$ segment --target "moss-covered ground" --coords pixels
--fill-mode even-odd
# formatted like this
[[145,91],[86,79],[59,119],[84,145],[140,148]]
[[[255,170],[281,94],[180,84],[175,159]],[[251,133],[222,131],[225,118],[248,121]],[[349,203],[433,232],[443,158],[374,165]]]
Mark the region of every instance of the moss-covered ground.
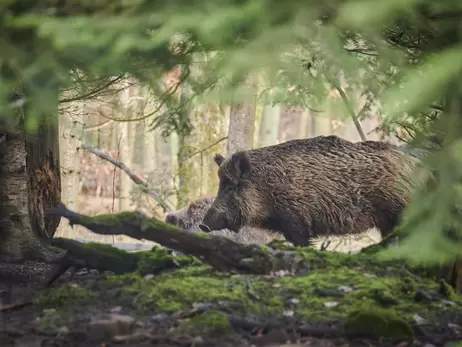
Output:
[[[252,318],[263,324],[286,324],[288,319],[300,325],[308,323],[328,326],[335,322],[346,337],[364,336],[373,339],[388,339],[394,342],[421,338],[415,328],[416,324],[432,325],[441,329],[445,326],[449,340],[458,334],[456,329],[451,336],[450,331],[462,323],[462,298],[458,296],[444,283],[408,269],[402,261],[381,261],[372,253],[347,254],[313,250],[308,248],[297,248],[298,255],[304,262],[303,272],[295,275],[277,273],[264,276],[241,275],[219,272],[191,257],[181,257],[177,259],[158,249],[136,256],[142,259],[135,273],[111,276],[83,285],[61,285],[45,292],[34,300],[34,308],[40,312],[48,312],[48,319],[41,319],[41,324],[56,324],[56,320],[49,317],[58,317],[64,325],[82,324],[81,312],[93,312],[96,307],[105,308],[120,307],[141,321],[156,315],[178,318],[176,322],[163,332],[166,336],[199,336],[203,339],[236,334],[238,329],[230,323],[230,317]],[[157,267],[166,270],[155,275],[145,275]],[[164,264],[176,263],[176,268]]]

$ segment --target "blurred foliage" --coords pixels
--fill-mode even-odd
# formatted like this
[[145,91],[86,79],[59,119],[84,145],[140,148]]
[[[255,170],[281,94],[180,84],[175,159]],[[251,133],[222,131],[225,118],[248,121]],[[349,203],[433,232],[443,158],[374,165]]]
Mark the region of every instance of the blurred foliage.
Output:
[[[404,227],[411,235],[392,253],[419,261],[446,261],[461,255],[462,221],[460,215],[462,162],[462,128],[460,123],[462,104],[462,2],[455,0],[361,0],[325,1],[276,0],[170,1],[47,0],[39,2],[25,1],[3,1],[0,5],[2,36],[0,40],[0,124],[5,131],[19,123],[12,116],[12,107],[22,106],[17,96],[20,91],[26,106],[25,130],[32,131],[45,119],[56,116],[61,91],[74,88],[75,95],[90,96],[119,76],[132,76],[148,86],[169,105],[153,125],[163,127],[165,134],[174,130],[184,134],[191,129],[184,111],[193,103],[224,103],[239,102],[246,93],[253,92],[243,82],[248,73],[259,73],[264,83],[260,97],[285,104],[301,104],[313,109],[321,108],[329,90],[341,88],[347,97],[358,90],[379,108],[384,118],[384,129],[391,133],[398,125],[408,130],[406,141],[433,149],[425,161],[438,179],[438,183],[419,193],[406,213]],[[159,77],[176,66],[182,66],[182,85],[187,91],[188,99],[179,98],[159,85]]]

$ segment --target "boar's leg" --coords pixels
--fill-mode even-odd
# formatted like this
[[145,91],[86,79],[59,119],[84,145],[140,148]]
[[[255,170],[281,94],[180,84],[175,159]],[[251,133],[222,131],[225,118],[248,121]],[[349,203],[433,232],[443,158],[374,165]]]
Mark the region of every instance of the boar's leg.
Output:
[[284,236],[286,240],[290,242],[295,246],[311,246],[311,240],[312,231],[308,225],[304,225],[295,218],[288,216],[282,219],[279,214],[278,217],[274,218],[267,219],[264,224],[263,227],[280,233]]
[[[375,213],[375,216],[381,216],[378,218],[376,217],[376,226],[380,231],[381,237],[384,238],[391,234],[399,223],[403,207],[399,206],[395,206],[389,203],[387,204],[383,203],[377,207],[376,211],[380,211],[382,213]],[[382,211],[387,211],[386,215]]]

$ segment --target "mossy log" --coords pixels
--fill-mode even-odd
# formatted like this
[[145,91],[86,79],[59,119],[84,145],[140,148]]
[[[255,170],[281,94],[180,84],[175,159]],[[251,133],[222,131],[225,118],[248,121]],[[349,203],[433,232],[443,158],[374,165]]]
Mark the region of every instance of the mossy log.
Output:
[[[284,270],[291,272],[295,271],[298,263],[295,251],[283,250],[274,250],[268,247],[259,245],[244,245],[233,241],[227,238],[203,233],[193,233],[185,231],[152,218],[148,218],[137,212],[124,212],[119,214],[90,217],[73,212],[68,209],[61,203],[57,208],[48,209],[47,214],[67,218],[70,225],[79,224],[98,234],[107,235],[126,235],[140,240],[143,239],[153,241],[167,247],[198,258],[218,270],[243,273],[266,274],[277,271]],[[74,256],[83,260],[93,262],[97,259],[101,266],[109,268],[113,261],[111,257],[104,258],[102,252],[89,251],[87,247],[81,247],[78,242],[59,239],[55,239],[51,242],[56,246],[72,252]]]

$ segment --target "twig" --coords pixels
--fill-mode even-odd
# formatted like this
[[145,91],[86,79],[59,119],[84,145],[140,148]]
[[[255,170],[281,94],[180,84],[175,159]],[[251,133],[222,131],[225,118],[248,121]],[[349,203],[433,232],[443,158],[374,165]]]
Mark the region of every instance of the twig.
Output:
[[444,112],[445,110],[445,108],[444,107],[440,105],[433,104],[429,106],[431,107],[429,108],[432,108],[436,110]]
[[[112,123],[114,121],[110,120],[107,120],[95,125],[89,126],[84,125],[84,130],[86,131],[90,131],[99,130],[108,125]],[[99,111],[99,113],[102,113],[102,111]]]
[[187,159],[189,159],[198,154],[202,153],[218,144],[227,139],[228,139],[228,136],[226,136],[214,142],[208,146],[199,150],[195,152],[194,152],[187,157]]
[[[114,166],[112,177],[112,204],[111,213],[114,213],[115,207],[115,190],[116,183],[115,185],[116,173],[116,166]],[[122,139],[122,135],[124,135],[121,133],[117,142],[117,156],[119,159],[120,155],[120,143]],[[115,243],[115,239],[113,235],[113,243]]]
[[320,247],[321,252],[322,251],[326,251],[330,244],[331,244],[331,240],[324,240]]
[[[359,112],[357,116],[348,98],[348,97],[344,91],[341,87],[334,84],[335,89],[338,91],[341,97],[345,104],[347,110],[354,123],[357,130],[360,136],[362,141],[366,141],[367,139],[365,135],[358,120]],[[365,112],[367,103],[361,110],[360,113]]]
[[[118,76],[106,83],[84,94],[74,97],[66,99],[63,99],[59,100],[59,103],[68,103],[81,100],[90,99],[99,93],[122,80],[125,76],[124,74],[119,76]],[[118,92],[119,91],[114,91],[114,93]]]
[[356,53],[371,56],[377,56],[377,54],[376,52],[372,52],[364,50],[357,48],[344,48],[347,52],[354,53]]
[[164,212],[172,212],[173,210],[168,204],[160,199],[158,194],[154,191],[149,191],[149,187],[145,181],[133,172],[122,162],[105,153],[100,150],[90,146],[82,144],[81,148],[82,148],[109,162],[117,167],[127,174],[134,183],[142,186],[144,191],[149,193],[159,204],[163,208]]

